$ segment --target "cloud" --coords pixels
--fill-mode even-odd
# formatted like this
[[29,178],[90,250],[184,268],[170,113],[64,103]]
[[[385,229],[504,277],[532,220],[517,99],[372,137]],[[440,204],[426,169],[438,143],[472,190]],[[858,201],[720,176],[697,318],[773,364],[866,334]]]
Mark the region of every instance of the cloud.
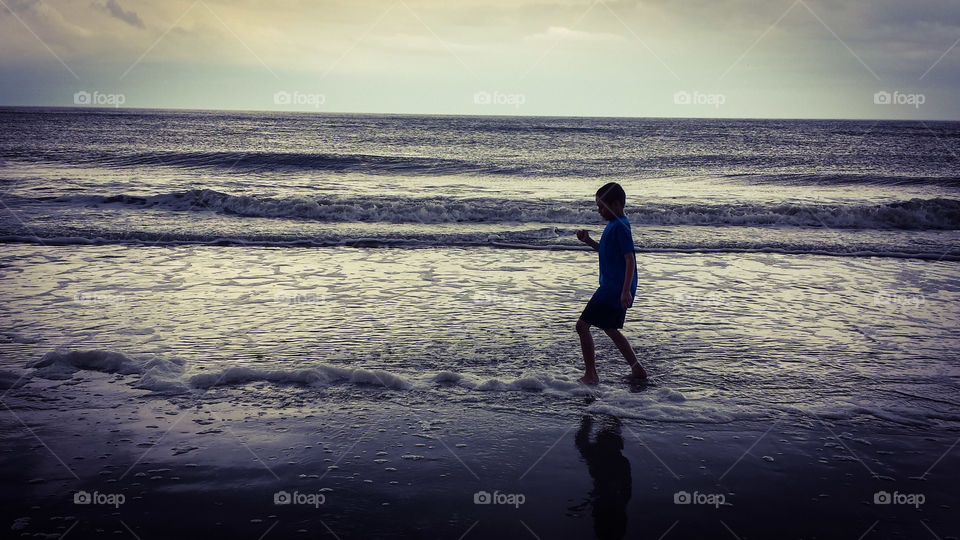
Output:
[[[0,17],[12,22],[12,27],[18,31],[29,30],[26,34],[20,33],[20,37],[32,43],[38,38],[47,45],[64,44],[76,38],[85,39],[93,34],[81,25],[74,24],[71,17],[64,17],[58,9],[49,3],[42,0],[9,0],[5,3],[8,9],[0,9]],[[10,38],[8,33],[4,38]],[[5,42],[5,47],[11,43]],[[13,16],[7,18],[8,13]]]
[[604,41],[620,41],[624,39],[620,36],[615,34],[590,32],[575,30],[569,28],[556,26],[550,26],[547,31],[527,36],[525,39],[530,40],[543,40],[556,41],[560,40],[579,41],[591,41],[595,42]]
[[388,36],[370,38],[369,42],[386,49],[418,53],[441,53],[446,54],[451,51],[460,52],[472,52],[482,50],[480,47],[443,40],[437,37],[423,34],[418,35],[403,33],[399,33]]
[[[303,80],[305,89],[323,76],[328,84],[356,90],[355,110],[382,110],[389,102],[406,111],[404,103],[433,104],[424,98],[460,84],[461,70],[472,71],[491,88],[509,89],[518,84],[536,108],[535,94],[555,99],[552,111],[591,112],[657,113],[656,95],[670,96],[679,88],[721,92],[731,96],[769,95],[769,101],[743,98],[743,114],[847,115],[846,106],[883,88],[916,89],[928,94],[927,115],[940,105],[951,118],[960,114],[955,94],[960,85],[960,3],[940,0],[765,0],[459,0],[420,0],[404,3],[393,0],[203,0],[3,0],[0,10],[0,103],[42,102],[38,96],[15,100],[4,95],[42,96],[59,76],[70,82],[59,58],[85,79],[108,88],[134,65],[124,84],[142,84],[147,89],[175,76],[192,85],[197,106],[216,106],[216,99],[198,89],[216,87],[215,76],[266,92],[259,82],[273,79],[263,66],[285,79]],[[159,104],[190,105],[162,94],[143,91]],[[593,85],[556,90],[577,83],[575,74],[590,74]],[[396,82],[406,85],[394,94],[382,90]],[[591,94],[595,86],[610,94],[608,99]],[[671,100],[660,113],[676,114]],[[870,100],[864,114],[877,114]],[[64,87],[60,93],[71,97],[74,89]],[[878,82],[860,61],[882,78]]]
[[[17,12],[22,12],[31,9],[40,4],[40,0],[9,0],[6,4],[8,8],[12,11]],[[5,10],[3,12],[5,15]]]
[[145,25],[136,12],[126,10],[115,0],[107,0],[105,5],[95,4],[95,6],[107,11],[112,16],[132,26],[144,29]]

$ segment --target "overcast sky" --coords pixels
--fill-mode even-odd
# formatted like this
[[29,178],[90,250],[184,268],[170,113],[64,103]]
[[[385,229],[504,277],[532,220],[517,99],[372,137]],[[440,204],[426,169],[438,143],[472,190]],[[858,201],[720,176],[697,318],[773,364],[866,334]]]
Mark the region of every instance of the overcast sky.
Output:
[[404,113],[630,116],[960,119],[960,2],[953,0],[655,0],[647,1],[531,0],[0,0],[0,105],[70,105],[86,103],[138,107]]

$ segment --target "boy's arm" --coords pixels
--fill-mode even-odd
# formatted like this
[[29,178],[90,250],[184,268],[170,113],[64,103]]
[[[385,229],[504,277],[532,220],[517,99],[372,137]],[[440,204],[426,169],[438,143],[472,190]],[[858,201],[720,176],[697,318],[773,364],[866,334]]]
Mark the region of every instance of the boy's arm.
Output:
[[624,284],[621,294],[621,306],[625,309],[632,307],[633,297],[631,293],[631,288],[634,272],[636,268],[635,252],[629,252],[624,254],[626,264]]
[[576,233],[578,239],[592,248],[593,250],[598,251],[599,244],[594,240],[590,237],[588,231],[584,230],[581,230]]

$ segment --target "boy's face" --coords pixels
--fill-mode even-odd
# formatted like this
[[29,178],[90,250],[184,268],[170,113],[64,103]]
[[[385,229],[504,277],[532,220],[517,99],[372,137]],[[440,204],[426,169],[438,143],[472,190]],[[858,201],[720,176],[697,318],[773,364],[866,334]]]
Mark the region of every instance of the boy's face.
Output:
[[602,201],[599,197],[595,197],[595,199],[598,209],[599,214],[607,221],[614,219],[616,216],[616,208]]

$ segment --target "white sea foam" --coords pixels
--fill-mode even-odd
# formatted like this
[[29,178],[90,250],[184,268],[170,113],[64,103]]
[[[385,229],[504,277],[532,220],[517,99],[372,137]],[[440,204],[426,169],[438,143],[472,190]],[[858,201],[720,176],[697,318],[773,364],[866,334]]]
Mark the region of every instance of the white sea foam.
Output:
[[356,384],[380,386],[393,389],[409,389],[414,386],[404,377],[381,370],[353,369],[339,366],[319,365],[306,369],[283,369],[273,370],[257,369],[239,366],[206,373],[185,374],[185,361],[178,359],[151,358],[147,359],[132,358],[118,352],[101,350],[71,350],[59,348],[43,355],[40,359],[28,362],[26,367],[35,369],[29,376],[50,379],[69,379],[78,371],[83,370],[139,376],[132,386],[159,392],[180,392],[192,389],[207,389],[217,386],[225,386],[257,382],[314,385],[323,386],[342,382]]
[[101,350],[67,350],[59,348],[43,355],[40,359],[28,362],[27,367],[36,369],[35,376],[51,379],[68,379],[76,372],[80,370],[89,370],[109,373],[132,374],[137,374],[141,372],[137,362],[120,353]]
[[158,358],[143,360],[129,357],[119,352],[99,350],[75,350],[57,349],[26,365],[35,370],[30,376],[52,379],[67,379],[80,370],[87,370],[139,376],[131,382],[131,386],[160,393],[179,393],[260,382],[325,387],[338,384],[350,384],[376,386],[396,390],[427,390],[450,384],[485,394],[503,392],[529,392],[550,394],[562,397],[591,396],[598,398],[587,411],[654,420],[730,422],[739,416],[721,407],[687,402],[680,392],[665,388],[639,394],[632,394],[616,387],[587,387],[578,382],[573,375],[569,376],[529,371],[516,378],[484,377],[468,373],[445,371],[415,375],[401,375],[382,370],[370,370],[319,364],[305,369],[261,369],[238,366],[203,373],[185,374],[184,361]]
[[586,412],[608,414],[623,418],[631,418],[656,421],[694,423],[728,423],[737,420],[745,420],[768,417],[769,413],[713,398],[688,399],[678,390],[664,388],[652,388],[642,392],[631,392],[616,390],[609,392],[586,408]]
[[163,359],[159,358],[135,359],[118,352],[101,350],[71,350],[58,348],[43,355],[40,359],[28,362],[26,367],[35,369],[31,376],[55,380],[71,378],[76,371],[85,370],[141,376],[133,385],[148,390],[160,392],[179,392],[187,390],[181,380],[184,370],[184,361],[179,359]]
[[26,367],[35,369],[30,376],[51,379],[70,379],[77,371],[84,370],[139,376],[132,384],[136,387],[159,392],[186,391],[190,389],[203,390],[215,387],[261,382],[323,386],[338,384],[370,385],[399,390],[423,390],[448,384],[483,392],[505,392],[516,391],[541,392],[572,396],[595,395],[596,391],[581,384],[571,377],[535,372],[525,373],[516,378],[493,378],[448,371],[433,374],[403,375],[384,371],[319,364],[299,369],[262,369],[239,366],[199,373],[189,373],[183,360],[154,357],[147,359],[133,358],[118,352],[102,350],[72,350],[59,348],[43,355],[40,359],[28,362]]
[[260,381],[278,383],[324,386],[341,382],[379,386],[394,389],[408,389],[413,386],[403,377],[380,370],[353,369],[335,366],[320,365],[310,369],[276,370],[255,369],[244,367],[233,367],[217,372],[194,375],[189,378],[189,386],[193,388],[206,389],[218,386],[226,386]]
[[405,391],[433,391],[452,386],[475,391],[478,400],[496,393],[529,392],[556,396],[560,398],[593,397],[592,402],[585,408],[586,412],[652,421],[719,424],[745,420],[769,419],[784,413],[829,421],[868,416],[894,423],[911,426],[930,426],[940,420],[952,422],[960,421],[960,415],[943,415],[903,408],[848,402],[798,404],[790,407],[753,405],[749,406],[717,395],[691,397],[676,389],[665,386],[653,386],[638,392],[617,383],[589,387],[577,382],[575,373],[569,375],[531,371],[516,377],[489,377],[447,370],[434,373],[405,374],[321,364],[299,369],[262,369],[239,366],[199,373],[189,373],[183,360],[156,357],[145,359],[132,358],[118,352],[101,350],[70,350],[61,348],[44,354],[40,359],[26,363],[33,371],[22,378],[12,373],[0,373],[0,382],[9,387],[16,381],[18,386],[33,377],[52,379],[70,379],[77,371],[86,370],[131,375],[130,386],[162,394],[195,393],[199,395],[213,388],[262,382],[320,387],[349,384]]

